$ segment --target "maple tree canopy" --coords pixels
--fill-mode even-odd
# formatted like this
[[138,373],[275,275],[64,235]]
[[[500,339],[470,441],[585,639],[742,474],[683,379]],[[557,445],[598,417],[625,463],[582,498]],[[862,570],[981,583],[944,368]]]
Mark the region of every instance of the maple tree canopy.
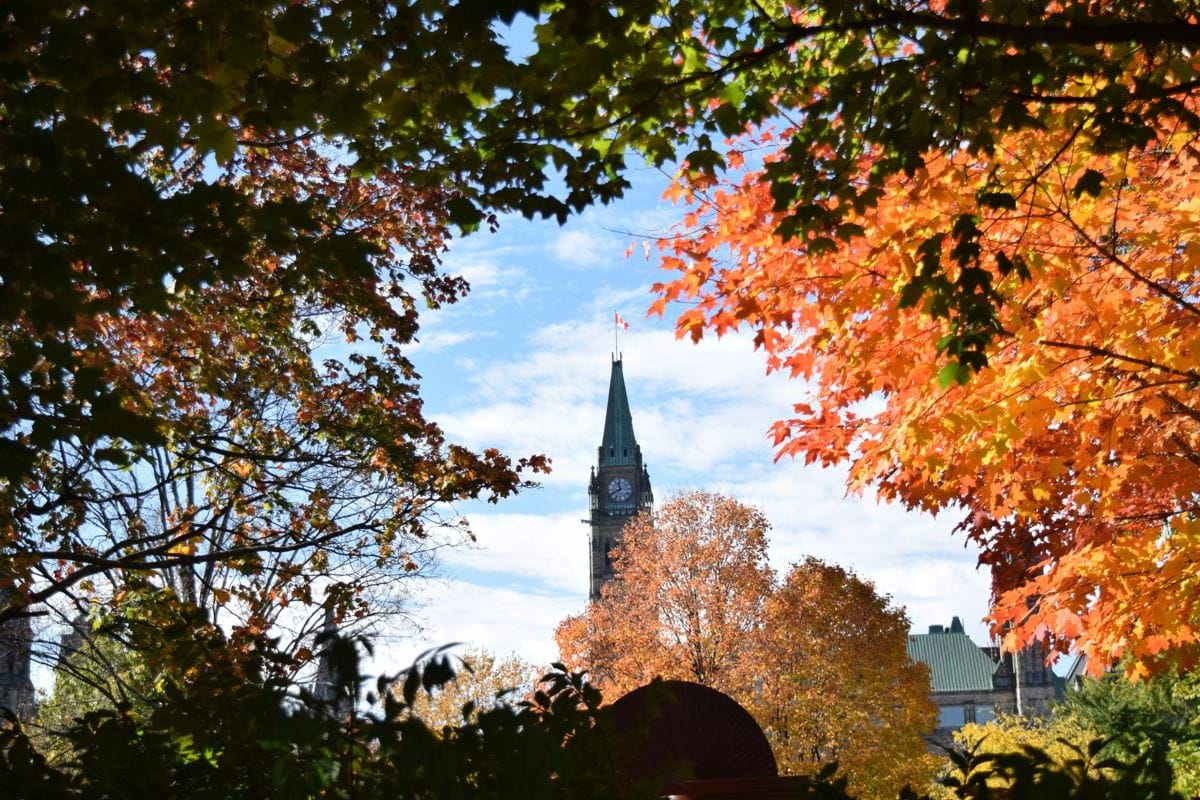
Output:
[[1093,669],[1126,657],[1134,674],[1160,668],[1168,659],[1194,663],[1200,611],[1197,588],[1195,358],[1195,163],[1200,23],[1191,4],[1134,0],[1037,2],[939,0],[863,2],[646,1],[610,14],[601,8],[559,10],[538,26],[540,42],[573,35],[585,44],[566,59],[541,51],[533,58],[552,97],[574,114],[581,156],[606,159],[617,171],[634,150],[658,164],[684,157],[677,197],[696,204],[667,249],[665,264],[679,275],[659,288],[662,299],[696,302],[678,321],[685,336],[750,324],[772,367],[813,381],[812,398],[774,429],[782,452],[827,464],[849,462],[851,489],[872,488],[911,507],[956,514],[996,579],[995,623],[1010,645],[1036,638],[1088,653]]
[[[1153,147],[1100,155],[1070,132],[1089,126],[1090,112],[1065,103],[1047,131],[1000,137],[990,158],[964,150],[926,153],[920,169],[890,177],[876,206],[847,216],[860,232],[829,249],[779,235],[770,184],[760,175],[787,152],[794,128],[767,129],[738,141],[729,159],[744,175],[719,185],[683,174],[672,193],[693,204],[676,237],[662,241],[665,266],[679,275],[660,287],[659,312],[669,300],[688,299],[695,305],[678,318],[680,336],[750,325],[772,368],[808,382],[807,398],[773,428],[780,453],[827,465],[849,464],[849,487],[921,510],[954,514],[992,572],[996,592],[991,620],[1009,645],[1045,638],[1059,651],[1080,650],[1096,670],[1123,658],[1136,675],[1159,669],[1170,660],[1194,663],[1200,615],[1196,562],[1200,555],[1196,486],[1200,475],[1200,412],[1193,397],[1200,372],[1200,335],[1197,153],[1188,130],[1170,121],[1156,128]],[[986,344],[987,367],[970,378],[936,346],[954,334],[955,322],[915,307],[906,289],[940,257],[966,248],[974,260],[945,273],[999,299],[996,320],[1003,335]],[[751,167],[742,151],[765,147],[775,152]],[[1080,187],[1076,176],[1092,171],[1099,176],[1094,186]],[[869,173],[875,161],[865,156],[855,168]],[[940,234],[948,218],[957,220],[951,237]],[[984,190],[1005,198],[980,205]]]

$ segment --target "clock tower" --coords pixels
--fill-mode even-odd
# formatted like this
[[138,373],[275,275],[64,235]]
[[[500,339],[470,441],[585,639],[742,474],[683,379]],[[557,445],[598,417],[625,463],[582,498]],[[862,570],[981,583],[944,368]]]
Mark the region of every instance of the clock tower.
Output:
[[611,549],[620,541],[624,525],[638,513],[652,507],[653,499],[649,477],[634,435],[630,409],[623,376],[622,361],[618,358],[613,360],[603,436],[598,452],[598,464],[592,471],[589,486],[590,510],[590,600],[597,600],[604,583],[612,577]]

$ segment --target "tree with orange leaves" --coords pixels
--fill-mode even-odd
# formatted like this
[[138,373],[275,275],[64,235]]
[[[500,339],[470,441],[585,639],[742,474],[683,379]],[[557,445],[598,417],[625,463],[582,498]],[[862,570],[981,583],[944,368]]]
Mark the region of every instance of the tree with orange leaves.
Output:
[[[850,490],[874,489],[880,498],[924,511],[954,514],[994,578],[993,625],[1010,647],[1042,638],[1057,652],[1084,651],[1096,669],[1124,658],[1132,674],[1146,674],[1171,661],[1192,665],[1200,636],[1200,494],[1200,406],[1194,396],[1200,375],[1200,332],[1197,149],[1180,127],[1158,126],[1152,147],[1101,155],[1074,135],[1095,125],[1091,108],[1065,103],[1049,130],[999,139],[994,154],[929,151],[920,166],[888,180],[876,208],[844,209],[853,226],[839,242],[785,239],[776,230],[782,216],[761,176],[786,150],[794,131],[765,129],[736,143],[729,162],[742,166],[744,150],[767,147],[765,165],[743,164],[741,180],[717,184],[682,173],[671,192],[693,205],[676,236],[662,241],[663,266],[679,275],[657,287],[659,314],[675,299],[693,304],[677,321],[681,337],[751,327],[771,369],[808,381],[806,396],[772,429],[780,454],[826,465],[848,464]],[[976,342],[986,359],[974,375],[963,363],[962,329],[927,286],[942,280],[971,285],[974,296],[998,308],[998,337]],[[852,167],[863,177],[874,168],[868,153]]]
[[783,774],[809,774],[836,760],[857,797],[894,798],[905,784],[919,789],[937,772],[937,760],[926,755],[922,734],[931,731],[936,719],[926,668],[910,661],[905,650],[909,619],[869,583],[836,566],[811,558],[794,565],[778,585],[766,557],[768,523],[761,513],[730,498],[699,492],[676,497],[651,514],[631,521],[614,555],[614,578],[583,614],[564,619],[556,633],[562,660],[573,669],[588,669],[606,696],[612,699],[657,677],[694,681],[723,691],[738,700],[764,728]]
[[763,605],[770,592],[774,575],[767,562],[767,521],[761,512],[729,498],[698,492],[672,498],[651,515],[642,514],[629,523],[613,556],[615,579],[605,584],[600,601],[591,605],[585,614],[565,619],[556,633],[563,662],[573,668],[591,668],[595,681],[605,694],[615,698],[659,676],[691,680],[733,694],[742,679],[738,672],[749,648],[749,635],[761,622]]

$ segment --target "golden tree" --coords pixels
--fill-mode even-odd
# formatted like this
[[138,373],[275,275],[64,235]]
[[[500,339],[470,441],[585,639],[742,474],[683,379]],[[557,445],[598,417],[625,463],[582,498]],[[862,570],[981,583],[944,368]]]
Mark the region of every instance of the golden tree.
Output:
[[771,589],[773,574],[767,563],[767,521],[761,513],[730,498],[704,493],[693,493],[671,499],[652,514],[641,514],[626,527],[621,544],[613,551],[614,579],[604,586],[600,601],[592,604],[584,614],[564,619],[556,633],[562,659],[570,668],[591,668],[595,683],[612,699],[659,676],[689,680],[732,693],[738,685],[740,665],[751,650],[749,635],[760,623],[764,603]]
[[926,753],[922,734],[934,728],[938,712],[930,699],[928,668],[907,658],[906,639],[910,625],[906,614],[854,573],[811,557],[794,565],[765,603],[763,624],[754,631],[755,656],[746,667],[745,685],[754,689],[739,696],[768,732],[782,773],[809,773],[824,763],[838,761],[861,797],[892,797],[906,784],[918,789],[933,777],[939,761]]
[[501,657],[482,647],[472,647],[462,654],[460,667],[453,680],[428,693],[418,692],[410,712],[435,732],[447,727],[457,727],[476,720],[480,712],[494,707],[503,701],[513,702],[530,693],[538,675],[535,667],[513,654]]

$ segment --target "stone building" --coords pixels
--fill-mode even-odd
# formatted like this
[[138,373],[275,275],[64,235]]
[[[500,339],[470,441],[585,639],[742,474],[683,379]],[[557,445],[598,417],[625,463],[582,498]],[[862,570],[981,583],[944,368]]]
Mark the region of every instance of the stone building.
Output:
[[613,358],[602,442],[598,449],[598,466],[592,469],[589,485],[590,511],[590,572],[589,595],[591,600],[599,599],[601,587],[612,577],[611,549],[619,542],[624,525],[637,514],[652,507],[653,499],[648,471],[643,461],[641,451],[634,434],[631,412],[623,376],[623,364],[621,358]]
[[1044,653],[1035,647],[1021,651],[1015,659],[1012,654],[1001,653],[998,647],[976,645],[965,633],[961,620],[956,615],[948,628],[941,625],[932,625],[926,634],[910,634],[907,643],[908,654],[911,659],[928,665],[931,679],[931,698],[939,707],[939,724],[932,738],[936,743],[950,745],[954,731],[968,723],[985,723],[1001,713],[1031,716],[1046,714],[1052,701],[1062,696],[1064,684],[1044,663]]
[[[19,719],[28,720],[36,713],[35,695],[30,673],[32,650],[32,631],[28,616],[0,624],[0,707],[12,711]],[[8,591],[0,591],[0,609],[7,607]]]

